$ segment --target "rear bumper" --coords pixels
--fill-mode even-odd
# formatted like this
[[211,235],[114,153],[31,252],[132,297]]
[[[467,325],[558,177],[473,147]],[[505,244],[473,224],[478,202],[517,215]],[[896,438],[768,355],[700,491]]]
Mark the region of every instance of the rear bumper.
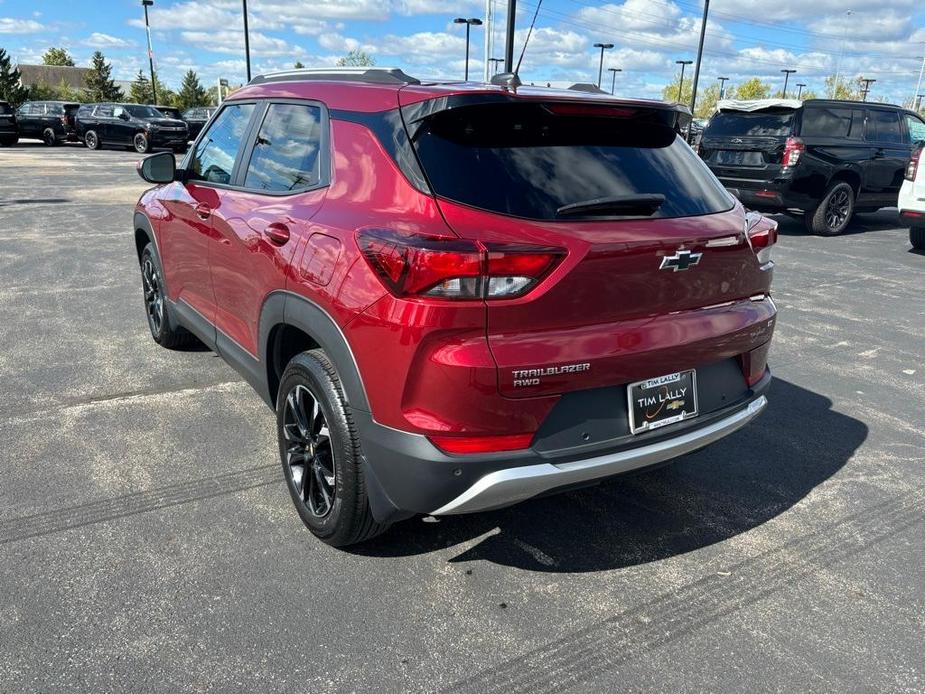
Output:
[[[765,394],[772,380],[769,369],[757,384],[739,391],[740,396],[733,398],[730,389],[724,405],[688,421],[636,436],[620,431],[611,439],[595,444],[560,446],[561,436],[569,436],[569,422],[555,422],[554,432],[538,432],[533,448],[523,451],[473,456],[447,455],[435,447],[426,437],[389,428],[374,422],[369,413],[355,410],[351,413],[361,438],[364,452],[364,467],[373,515],[381,522],[401,519],[419,513],[439,515],[457,514],[501,508],[547,492],[593,483],[597,480],[660,463],[704,447],[735,431],[755,418],[767,405]],[[581,403],[569,402],[567,410],[581,409]],[[585,426],[593,441],[597,438],[592,427]],[[587,405],[597,410],[600,404],[596,401]]]
[[748,208],[763,211],[779,211],[789,209],[813,209],[819,201],[811,196],[793,191],[791,179],[782,179],[762,180],[733,177],[726,175],[717,175],[722,184]]

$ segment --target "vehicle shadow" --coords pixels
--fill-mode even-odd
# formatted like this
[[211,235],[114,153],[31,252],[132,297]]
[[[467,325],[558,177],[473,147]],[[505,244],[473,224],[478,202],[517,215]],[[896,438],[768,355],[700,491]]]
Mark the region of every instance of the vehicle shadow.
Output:
[[[901,228],[901,224],[897,208],[885,208],[875,212],[865,213],[859,213],[855,215],[841,236],[849,236],[857,234]],[[810,233],[806,228],[801,217],[797,217],[785,214],[770,215],[778,224],[778,233],[783,236],[804,236]]]
[[597,486],[533,500],[491,513],[444,517],[430,523],[419,517],[396,525],[386,535],[347,550],[371,557],[398,557],[431,552],[485,537],[452,558],[452,562],[486,561],[517,568],[550,572],[588,572],[633,566],[682,554],[731,538],[762,524],[794,506],[813,489],[838,472],[867,437],[868,427],[862,422],[832,410],[830,399],[780,379],[772,382],[767,409],[755,422],[716,444],[660,468],[614,478]]

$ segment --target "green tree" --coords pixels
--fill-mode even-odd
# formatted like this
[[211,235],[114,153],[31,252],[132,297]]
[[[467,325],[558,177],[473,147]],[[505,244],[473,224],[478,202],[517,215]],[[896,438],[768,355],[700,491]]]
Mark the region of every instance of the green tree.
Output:
[[152,104],[154,100],[150,81],[143,73],[140,68],[130,87],[129,98],[132,102],[144,104]]
[[79,101],[81,97],[79,91],[71,87],[62,79],[57,85],[53,85],[43,82],[38,82],[32,85],[28,89],[28,99],[37,101],[50,100],[73,101]]
[[836,86],[836,78],[833,74],[825,79],[825,93],[828,98],[840,100],[859,100],[861,97],[862,86],[861,77],[850,78],[845,76],[840,77]]
[[294,69],[302,69],[306,66],[300,61],[296,61],[294,65]]
[[42,56],[42,61],[44,65],[55,66],[67,66],[74,67],[75,63],[69,53],[65,48],[53,47],[49,47]]
[[735,90],[735,98],[742,100],[755,100],[768,98],[771,92],[771,88],[768,84],[761,82],[760,78],[754,77],[740,84]]
[[720,90],[718,84],[711,84],[701,91],[699,90],[695,111],[695,117],[706,118],[712,115],[716,108],[716,105],[719,99]]
[[8,101],[13,107],[17,106],[28,97],[27,92],[20,84],[21,79],[21,75],[19,71],[12,63],[10,58],[5,50],[0,47],[0,100]]
[[341,58],[337,62],[337,66],[343,67],[347,66],[352,67],[370,67],[375,65],[375,59],[363,51],[358,49],[355,49],[350,51],[347,55]]
[[685,79],[682,92],[679,97],[679,91],[680,73],[678,73],[672,82],[664,87],[662,93],[662,97],[664,101],[689,105],[691,100],[692,92],[692,83],[689,73],[685,75]]
[[184,109],[199,106],[204,106],[209,103],[207,96],[206,91],[201,84],[196,73],[190,69],[185,74],[181,83],[180,89],[176,96],[176,105],[180,108]]
[[104,56],[99,50],[92,55],[90,70],[85,77],[85,98],[89,101],[120,101],[125,98],[122,90],[117,86],[111,76],[112,66],[106,62]]

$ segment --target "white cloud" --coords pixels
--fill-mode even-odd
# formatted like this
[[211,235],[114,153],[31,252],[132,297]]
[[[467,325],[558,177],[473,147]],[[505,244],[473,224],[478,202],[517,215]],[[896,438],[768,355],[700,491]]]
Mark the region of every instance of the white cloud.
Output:
[[0,17],[0,34],[26,34],[44,31],[47,27],[36,21],[28,19],[21,19]]
[[97,32],[93,32],[90,36],[83,40],[82,44],[89,47],[98,48],[123,48],[132,47],[136,45],[134,41],[129,40],[103,33]]
[[[218,53],[242,54],[244,50],[244,31],[226,30],[212,31],[184,31],[180,33],[183,40],[201,50]],[[258,32],[250,31],[249,35],[250,49],[252,56],[272,56],[276,57],[291,56],[294,60],[306,54],[302,48],[293,45],[282,39],[274,37]]]

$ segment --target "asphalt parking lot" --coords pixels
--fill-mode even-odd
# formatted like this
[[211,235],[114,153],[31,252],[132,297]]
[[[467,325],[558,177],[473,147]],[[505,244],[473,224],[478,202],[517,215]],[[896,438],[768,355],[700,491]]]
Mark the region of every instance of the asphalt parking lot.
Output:
[[148,337],[130,224],[133,203],[145,185],[135,174],[133,153],[26,144],[0,151],[0,691],[541,691],[924,691],[925,683],[925,387],[924,255],[912,253],[894,210],[862,216],[842,238],[808,237],[798,221],[781,216],[775,290],[780,316],[770,362],[776,375],[767,412],[752,426],[671,466],[488,514],[404,522],[374,542],[347,551],[331,549],[310,536],[293,509],[278,465],[273,415],[234,371],[209,351],[166,352]]

